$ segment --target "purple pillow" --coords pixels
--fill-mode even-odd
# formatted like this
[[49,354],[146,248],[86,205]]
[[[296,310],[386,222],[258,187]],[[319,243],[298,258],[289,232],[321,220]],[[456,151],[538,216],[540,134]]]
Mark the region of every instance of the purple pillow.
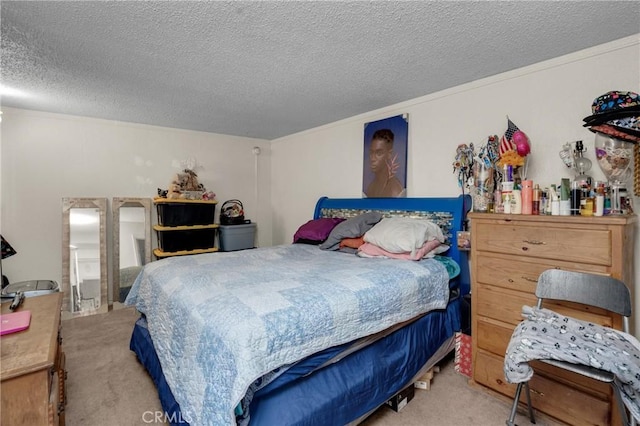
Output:
[[319,219],[311,220],[299,227],[294,236],[293,241],[295,243],[314,243],[319,244],[326,240],[333,228],[346,219],[340,218],[321,218]]

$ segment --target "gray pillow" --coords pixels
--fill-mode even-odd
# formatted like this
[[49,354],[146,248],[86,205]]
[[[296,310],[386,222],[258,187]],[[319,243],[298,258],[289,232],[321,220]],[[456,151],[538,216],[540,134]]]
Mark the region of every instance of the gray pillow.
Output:
[[367,212],[352,218],[350,218],[336,225],[330,233],[325,242],[320,244],[319,248],[325,250],[338,250],[341,240],[345,238],[357,238],[362,236],[383,218],[380,212]]

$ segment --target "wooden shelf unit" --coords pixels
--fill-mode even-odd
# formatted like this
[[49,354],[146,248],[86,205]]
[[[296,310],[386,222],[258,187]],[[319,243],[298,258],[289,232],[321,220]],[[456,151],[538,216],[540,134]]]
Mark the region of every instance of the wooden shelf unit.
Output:
[[158,219],[158,224],[153,227],[157,234],[159,246],[153,252],[157,259],[169,257],[215,252],[219,250],[215,245],[215,238],[218,227],[214,222],[216,200],[201,200],[154,198],[154,203],[157,207]]

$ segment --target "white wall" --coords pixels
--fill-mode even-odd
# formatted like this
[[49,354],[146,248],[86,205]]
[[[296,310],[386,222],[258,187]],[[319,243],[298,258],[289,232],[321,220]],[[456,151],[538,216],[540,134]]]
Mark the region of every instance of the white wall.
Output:
[[[628,90],[640,92],[640,34],[621,40],[447,90],[272,141],[272,180],[273,244],[289,242],[299,225],[311,218],[316,200],[321,196],[357,198],[361,196],[363,164],[362,159],[364,123],[404,113],[409,113],[408,196],[454,196],[460,193],[452,167],[457,145],[463,143],[484,144],[488,135],[502,135],[507,127],[507,115],[530,137],[532,148],[529,163],[529,176],[541,186],[559,182],[562,177],[571,177],[558,155],[565,142],[583,140],[587,149],[587,157],[593,161],[592,175],[594,179],[605,179],[595,161],[594,150],[594,134],[582,126],[583,118],[591,114],[590,106],[594,98],[611,90]],[[640,233],[637,225],[635,240],[635,283],[640,286]],[[635,209],[640,212],[640,198],[634,197]],[[640,330],[640,315],[636,315],[636,330]],[[635,312],[640,312],[640,297],[636,302]]]
[[[270,180],[270,152],[269,141],[72,116],[8,108],[3,108],[1,128],[1,232],[18,253],[2,262],[3,273],[13,282],[36,279],[52,279],[61,284],[62,197],[108,197],[110,205],[112,197],[155,197],[158,187],[166,189],[174,173],[180,171],[180,161],[195,159],[201,167],[196,169],[199,180],[209,190],[214,191],[220,204],[227,199],[236,198],[243,201],[247,218],[257,222],[257,245],[271,245]],[[109,210],[107,231],[111,266],[111,214]],[[252,152],[255,146],[262,148],[257,158]]]

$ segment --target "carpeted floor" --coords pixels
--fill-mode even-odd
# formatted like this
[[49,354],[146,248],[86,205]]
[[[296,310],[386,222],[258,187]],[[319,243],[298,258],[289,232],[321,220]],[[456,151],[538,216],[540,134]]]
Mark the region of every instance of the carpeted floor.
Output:
[[[126,308],[107,313],[67,320],[62,322],[63,348],[67,357],[67,390],[66,425],[71,426],[96,426],[107,425],[130,426],[162,423],[155,420],[162,412],[154,384],[129,347],[129,340],[134,323],[138,315],[134,309]],[[467,378],[455,372],[451,361],[441,365],[441,372],[435,374],[430,391],[416,389],[414,399],[399,414],[384,406],[363,422],[363,426],[373,426],[478,425],[483,426],[504,425],[509,412],[509,403],[467,385]],[[557,424],[539,415],[536,420],[538,425],[549,426]],[[520,425],[530,424],[525,416],[519,415],[517,419]]]

